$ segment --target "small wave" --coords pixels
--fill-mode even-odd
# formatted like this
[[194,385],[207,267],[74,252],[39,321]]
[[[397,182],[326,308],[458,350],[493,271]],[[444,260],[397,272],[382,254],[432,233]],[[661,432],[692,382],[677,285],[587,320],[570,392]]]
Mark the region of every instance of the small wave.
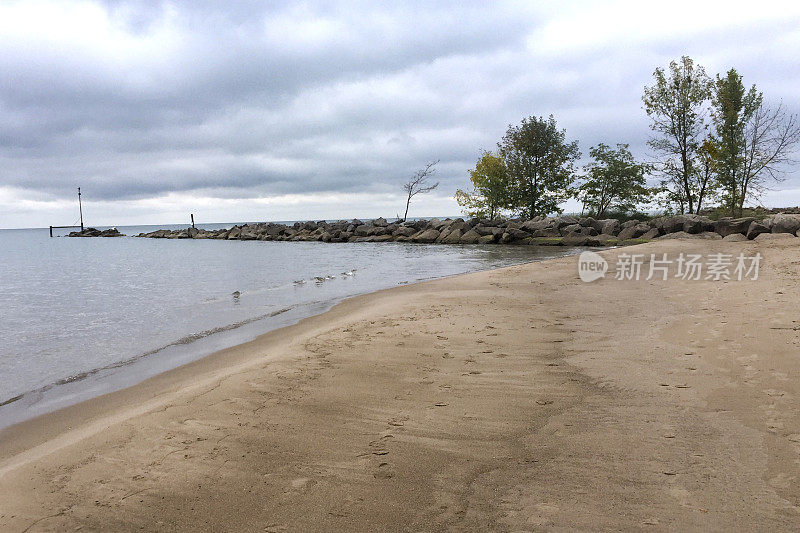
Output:
[[170,347],[190,344],[191,343],[214,334],[232,330],[257,321],[274,317],[294,309],[297,306],[291,306],[268,313],[260,315],[230,324],[206,330],[186,336],[160,347],[132,357],[127,359],[75,374],[58,380],[48,385],[19,394],[0,403],[0,407],[11,404],[33,394],[40,395],[56,387],[80,381],[98,373],[123,367],[134,363],[142,359],[160,352]]

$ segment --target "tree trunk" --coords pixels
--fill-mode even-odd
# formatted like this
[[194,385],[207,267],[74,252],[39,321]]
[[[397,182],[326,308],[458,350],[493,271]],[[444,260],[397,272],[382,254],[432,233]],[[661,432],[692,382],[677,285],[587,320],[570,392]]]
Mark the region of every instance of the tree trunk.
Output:
[[403,219],[403,221],[404,223],[407,219],[407,215],[409,208],[411,198],[411,194],[409,192],[409,195],[407,199],[407,202]]

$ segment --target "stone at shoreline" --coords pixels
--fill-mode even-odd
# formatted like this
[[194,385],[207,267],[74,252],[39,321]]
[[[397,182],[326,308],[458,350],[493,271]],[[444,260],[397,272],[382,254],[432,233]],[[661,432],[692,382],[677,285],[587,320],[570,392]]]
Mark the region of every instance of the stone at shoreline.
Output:
[[121,233],[115,228],[110,228],[102,231],[95,228],[88,227],[81,231],[71,232],[68,235],[68,237],[120,237],[125,235]]
[[422,231],[418,234],[411,237],[412,242],[423,243],[432,243],[436,241],[440,234],[440,232],[434,229],[430,229]]
[[656,228],[652,228],[649,230],[640,237],[642,239],[650,240],[654,239],[660,235],[660,231]]
[[618,220],[614,219],[605,219],[607,220],[598,221],[600,227],[594,228],[601,234],[613,235],[617,235],[619,232],[621,224]]
[[482,236],[473,229],[471,229],[462,235],[459,241],[462,244],[477,244]]
[[[650,226],[645,223],[640,223],[637,221],[629,221],[623,224],[623,229],[619,232],[618,237],[619,240],[626,240],[638,238],[651,230]],[[634,224],[630,224],[625,227],[628,222],[634,222]]]
[[[615,219],[576,218],[572,216],[538,217],[528,220],[516,219],[454,218],[390,222],[382,218],[364,222],[359,220],[330,222],[324,221],[297,222],[289,226],[276,223],[252,223],[233,226],[229,229],[209,230],[190,228],[171,230],[164,229],[138,234],[139,237],[176,239],[225,239],[230,240],[352,242],[403,242],[457,244],[486,244],[604,246],[633,244],[649,240],[666,238],[689,239],[717,239],[737,235],[727,240],[744,240],[766,234],[793,235],[800,232],[800,215],[776,215],[777,223],[768,218],[761,220],[749,217],[739,219],[725,218],[714,223],[706,217],[692,214],[660,217],[644,222],[633,219],[621,223]],[[88,227],[83,233],[73,232],[72,236],[114,236],[110,229],[104,232]],[[791,233],[795,223],[799,227]]]
[[456,244],[460,243],[460,241],[462,234],[461,229],[457,228],[447,233],[439,242],[446,244]]
[[771,229],[772,233],[781,233],[796,234],[800,229],[800,215],[778,213],[772,219],[772,227]]
[[755,239],[758,235],[766,233],[770,233],[770,228],[764,224],[758,221],[753,221],[750,225],[747,231],[746,236],[749,240]]
[[740,233],[745,235],[750,225],[755,219],[752,217],[747,217],[734,219],[726,217],[727,218],[722,218],[716,222],[714,228],[716,232],[723,237],[727,236],[734,233]]

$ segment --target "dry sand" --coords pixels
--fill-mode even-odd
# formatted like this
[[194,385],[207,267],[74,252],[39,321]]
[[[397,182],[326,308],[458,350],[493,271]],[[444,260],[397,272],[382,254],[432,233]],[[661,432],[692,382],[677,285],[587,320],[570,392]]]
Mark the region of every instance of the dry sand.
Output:
[[800,527],[800,240],[770,242],[666,241],[601,253],[612,260],[618,253],[761,252],[765,257],[759,281],[579,281],[574,257],[439,280],[354,298],[323,314],[124,390],[23,424],[0,434],[0,528],[4,531],[74,530],[381,531],[617,529],[634,530],[787,530]]

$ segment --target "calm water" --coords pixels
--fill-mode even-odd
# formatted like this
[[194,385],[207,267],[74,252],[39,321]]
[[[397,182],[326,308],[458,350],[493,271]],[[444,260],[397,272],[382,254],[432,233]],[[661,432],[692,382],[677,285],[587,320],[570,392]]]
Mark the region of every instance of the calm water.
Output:
[[[555,248],[418,245],[398,243],[325,243],[147,239],[131,238],[99,239],[49,238],[47,229],[0,230],[0,405],[0,427],[140,381],[145,378],[325,310],[343,298],[411,282],[552,257],[575,251]],[[154,229],[149,227],[118,228],[129,235]]]

